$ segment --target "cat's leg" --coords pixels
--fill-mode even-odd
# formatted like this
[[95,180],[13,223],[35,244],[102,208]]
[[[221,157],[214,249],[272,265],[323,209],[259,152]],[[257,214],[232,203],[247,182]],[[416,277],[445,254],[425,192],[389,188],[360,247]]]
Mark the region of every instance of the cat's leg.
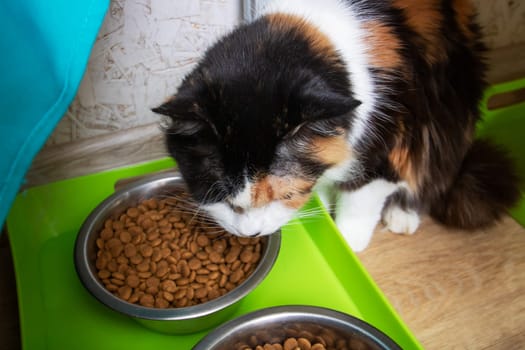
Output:
[[320,200],[327,211],[333,216],[333,209],[336,199],[335,189],[333,183],[322,178],[321,178],[315,186],[314,190]]
[[336,211],[336,223],[340,231],[352,249],[357,252],[365,249],[369,244],[375,228],[381,217],[382,210],[386,199],[400,187],[397,184],[380,179],[376,179],[352,192],[344,191],[341,192],[337,202]]
[[383,209],[382,216],[382,221],[386,228],[390,231],[397,234],[413,234],[417,229],[420,223],[420,219],[417,205],[413,198],[409,194],[406,189],[400,189],[388,198]]

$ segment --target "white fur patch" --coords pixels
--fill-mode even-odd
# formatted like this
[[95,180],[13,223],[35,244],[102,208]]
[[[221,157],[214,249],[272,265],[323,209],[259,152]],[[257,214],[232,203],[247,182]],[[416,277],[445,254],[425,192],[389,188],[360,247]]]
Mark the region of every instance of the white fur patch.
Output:
[[376,226],[380,219],[383,206],[387,197],[396,191],[401,185],[383,180],[375,180],[353,192],[342,192],[337,203],[336,214],[336,223],[343,236],[351,248],[356,252],[364,250],[368,246]]
[[390,206],[385,212],[383,216],[383,221],[385,225],[391,232],[399,234],[413,234],[417,229],[420,223],[419,215],[415,211],[411,210],[406,211],[396,206]]
[[296,210],[288,208],[278,201],[275,201],[263,207],[257,208],[245,208],[244,214],[235,213],[230,206],[224,203],[217,203],[201,207],[220,224],[225,229],[229,232],[237,236],[246,237],[258,235],[268,235],[273,233],[290,220],[296,212]]
[[243,190],[234,197],[231,201],[232,205],[243,208],[244,209],[249,208],[251,205],[251,193],[252,187],[251,183],[247,180],[246,179]]
[[376,97],[373,80],[367,69],[368,65],[367,47],[364,42],[366,35],[355,11],[349,2],[338,0],[272,0],[264,8],[259,15],[263,15],[275,13],[282,13],[296,15],[301,17],[318,28],[323,33],[327,36],[343,59],[349,72],[349,78],[353,87],[354,97],[363,103],[355,109],[356,118],[349,138],[350,143],[354,145],[367,133],[367,121],[375,105]]

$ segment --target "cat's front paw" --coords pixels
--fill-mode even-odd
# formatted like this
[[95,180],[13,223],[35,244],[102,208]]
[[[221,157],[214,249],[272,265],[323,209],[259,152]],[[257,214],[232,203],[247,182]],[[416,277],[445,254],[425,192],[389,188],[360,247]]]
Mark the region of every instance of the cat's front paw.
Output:
[[354,252],[360,252],[366,249],[370,242],[377,220],[365,218],[355,218],[342,216],[336,218],[336,225],[348,244]]
[[383,215],[383,219],[382,220],[387,229],[392,232],[398,234],[413,234],[417,229],[420,223],[420,219],[418,213],[412,210],[404,210],[396,206],[393,206],[386,209]]

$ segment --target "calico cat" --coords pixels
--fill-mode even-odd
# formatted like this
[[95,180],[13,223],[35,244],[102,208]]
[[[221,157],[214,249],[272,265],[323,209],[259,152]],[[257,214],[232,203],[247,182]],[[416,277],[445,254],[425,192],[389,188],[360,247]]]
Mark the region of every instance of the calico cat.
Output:
[[240,236],[253,236],[270,234],[288,222],[316,189],[327,206],[334,199],[336,224],[352,248],[358,252],[367,246],[377,223],[381,220],[392,232],[410,234],[417,230],[420,213],[426,213],[446,225],[467,229],[489,226],[519,199],[517,178],[511,161],[505,151],[485,140],[474,139],[475,126],[480,117],[478,106],[485,87],[484,48],[472,4],[467,0],[279,0],[271,2],[253,22],[241,25],[209,48],[196,68],[185,77],[176,94],[153,111],[171,117],[166,133],[167,149],[176,160],[191,193],[205,211],[227,230]]

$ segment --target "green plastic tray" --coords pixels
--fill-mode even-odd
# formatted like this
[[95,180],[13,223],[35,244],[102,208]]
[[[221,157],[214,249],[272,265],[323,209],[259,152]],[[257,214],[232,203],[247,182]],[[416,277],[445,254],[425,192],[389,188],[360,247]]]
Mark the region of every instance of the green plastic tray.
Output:
[[510,93],[525,89],[525,78],[496,85],[488,89],[481,107],[483,115],[483,121],[478,124],[478,136],[485,137],[491,139],[507,148],[516,162],[517,168],[522,180],[520,185],[522,194],[522,199],[518,205],[510,211],[512,217],[523,226],[525,226],[525,101],[520,102],[504,107],[489,110],[487,106],[490,99],[496,96]]
[[[77,231],[85,218],[101,201],[112,193],[117,180],[156,171],[173,166],[168,159],[63,181],[33,188],[22,193],[17,197],[7,221],[14,261],[19,301],[22,343],[25,350],[46,349],[100,349],[189,349],[203,337],[207,331],[183,336],[167,335],[154,332],[145,328],[137,322],[103,306],[83,288],[75,272],[73,260],[73,249]],[[283,229],[281,251],[274,267],[263,283],[247,296],[233,317],[264,307],[292,304],[323,306],[351,314],[372,324],[387,334],[405,349],[423,349],[403,323],[339,234],[329,216],[323,212],[316,217],[294,221]],[[303,210],[321,208],[315,197]]]

